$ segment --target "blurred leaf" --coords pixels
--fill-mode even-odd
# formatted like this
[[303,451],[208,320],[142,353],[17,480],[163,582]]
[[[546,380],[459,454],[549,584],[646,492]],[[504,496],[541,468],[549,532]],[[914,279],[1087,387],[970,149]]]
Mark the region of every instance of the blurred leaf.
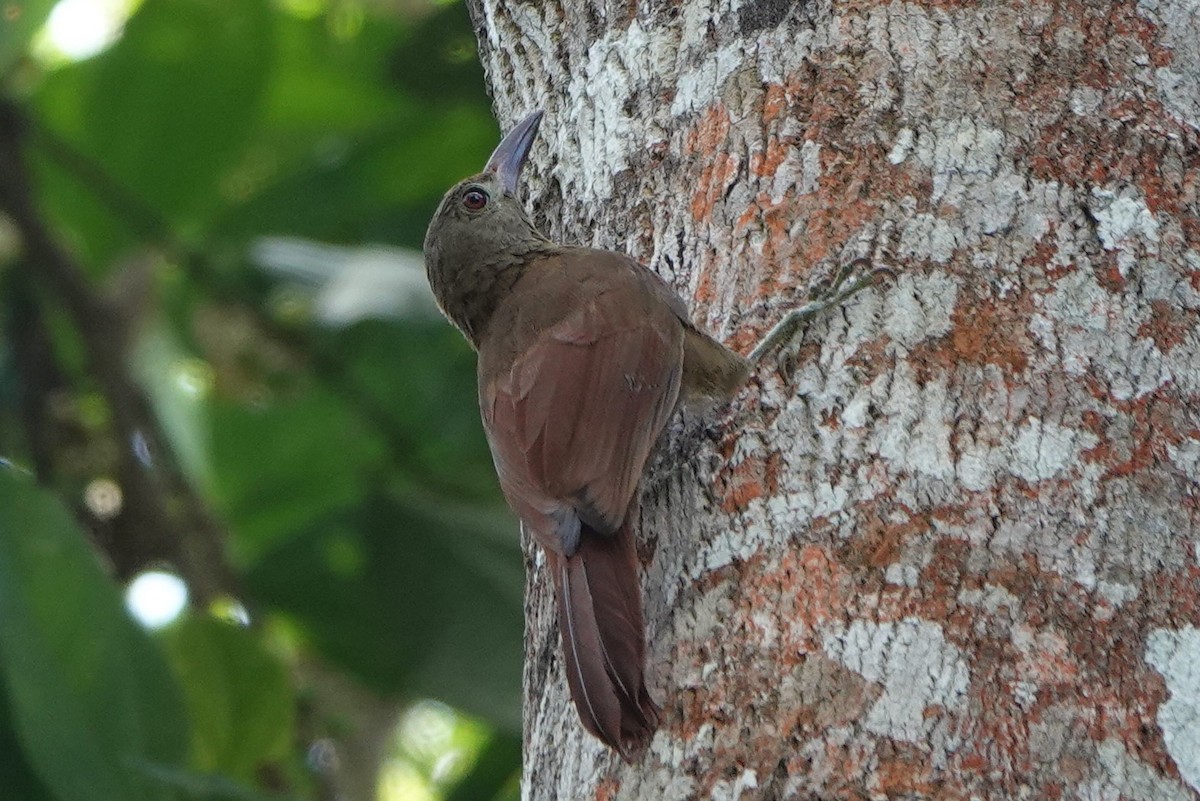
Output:
[[[519,728],[523,564],[512,517],[503,510],[476,409],[474,357],[454,330],[443,325],[367,324],[290,343],[282,359],[272,356],[268,325],[232,329],[232,315],[209,315],[213,306],[266,307],[269,281],[244,259],[248,243],[269,232],[360,245],[376,241],[418,246],[443,190],[462,176],[480,169],[497,138],[461,2],[446,8],[272,0],[147,0],[105,54],[47,73],[25,72],[36,199],[55,235],[93,278],[111,279],[131,258],[155,263],[156,291],[138,312],[130,356],[192,478],[227,522],[233,555],[268,614],[279,611],[297,625],[298,648],[313,647],[352,677],[403,698],[432,695],[486,717],[514,735]],[[267,710],[242,693],[269,657],[254,643],[219,642],[210,632],[171,634],[190,708],[197,711],[197,747],[219,771],[247,776],[252,752],[270,752],[270,727],[242,730],[281,711],[277,695]],[[54,729],[124,731],[126,718],[143,713],[102,682],[93,695],[71,684]],[[191,774],[146,747],[134,755],[157,782],[148,786],[180,797],[260,800],[228,775]],[[121,737],[77,741],[61,758],[28,749],[24,719],[15,705],[8,711],[29,763],[42,778],[47,760],[61,768],[47,792],[99,761],[128,781],[112,753]],[[86,373],[79,336],[58,302],[44,299],[70,387],[46,402],[60,406],[96,397],[95,377]],[[77,597],[103,578],[80,582],[64,569],[63,607],[42,611],[80,636],[78,649],[102,631],[108,647],[113,622]],[[195,396],[194,406],[177,396],[181,367],[196,366],[213,389]],[[7,507],[0,509],[0,596],[29,594],[7,580]],[[112,447],[103,424],[74,435],[102,452]],[[294,739],[283,761],[304,776],[302,747]],[[0,70],[7,46],[29,36],[5,27],[0,35]],[[72,475],[69,452],[55,453],[53,469]],[[120,671],[137,693],[144,684],[137,669]],[[30,621],[26,626],[64,650],[67,646]],[[25,0],[42,17],[52,0]],[[20,684],[0,658],[0,680]],[[178,358],[174,342],[205,361]],[[87,798],[108,798],[116,778]],[[0,619],[1,636],[22,617]],[[0,709],[0,750],[4,748],[5,713]],[[208,327],[230,334],[214,344]]]
[[[486,101],[480,68],[469,50],[454,70],[439,71],[436,87],[420,89],[404,72],[413,64],[397,65],[398,54],[414,53],[428,69],[417,49],[428,45],[441,52],[445,41],[473,41],[464,6],[458,6],[426,17],[416,30],[406,30],[399,16],[379,15],[350,39],[335,35],[327,17],[304,20],[281,14],[276,23],[278,51],[266,97],[264,116],[247,149],[248,158],[238,173],[239,192],[217,231],[221,237],[247,239],[259,232],[296,233],[332,242],[384,241],[419,247],[430,214],[446,188],[465,173],[478,169],[495,143],[496,131]],[[462,27],[442,26],[434,33],[425,28],[447,14]]]
[[234,532],[235,556],[243,563],[255,562],[266,549],[318,518],[363,499],[371,473],[380,470],[381,448],[342,401],[317,386],[306,386],[304,391],[258,408],[218,401],[212,405],[212,461],[216,493]]
[[381,692],[411,696],[427,695],[482,717],[512,733],[520,730],[520,674],[523,627],[521,609],[523,566],[515,525],[504,515],[470,515],[377,496],[367,504],[320,520],[258,562],[246,579],[254,598],[289,614],[325,656]]
[[207,409],[202,397],[207,390],[211,371],[205,364],[188,353],[162,320],[158,319],[146,326],[132,348],[132,360],[136,375],[145,389],[180,464],[192,481],[202,488],[210,485],[212,480],[207,450]]
[[474,357],[458,333],[442,322],[402,324],[370,320],[342,331],[322,333],[321,347],[341,361],[340,374],[321,383],[303,382],[279,393],[279,398],[253,406],[218,400],[211,405],[212,434],[210,456],[217,495],[235,533],[235,554],[242,563],[253,562],[268,547],[318,518],[359,503],[387,483],[388,456],[402,462],[405,475],[417,477],[422,489],[451,493],[457,498],[499,505],[499,493],[478,414]]
[[443,6],[422,20],[398,45],[392,58],[391,72],[399,86],[428,103],[445,103],[476,99],[485,86],[484,73],[477,54],[477,48],[466,3],[456,2]]
[[[51,796],[27,762],[17,740],[6,694],[0,691],[0,787],[5,789],[4,798],[16,801],[51,801]],[[4,687],[4,680],[0,675],[0,690]]]
[[127,24],[122,38],[102,56],[51,73],[38,90],[36,103],[44,129],[38,137],[39,188],[46,208],[84,256],[86,265],[103,274],[114,256],[137,241],[129,235],[161,237],[163,223],[184,234],[194,234],[199,220],[224,204],[225,182],[258,119],[273,57],[272,15],[265,0],[148,0]]
[[420,248],[428,221],[446,189],[457,180],[481,169],[497,138],[496,128],[486,108],[476,104],[445,107],[413,107],[403,116],[367,132],[348,134],[327,133],[303,160],[279,172],[240,205],[232,207],[217,229],[221,236],[248,239],[258,232],[293,233],[331,242],[385,242]]
[[104,574],[67,512],[55,499],[8,470],[0,470],[0,665],[7,687],[9,705],[22,749],[35,771],[60,801],[131,801],[169,797],[130,768],[137,759],[176,765],[186,758],[187,734],[182,700],[158,649],[125,614],[117,589]]
[[[128,208],[113,201],[104,190],[98,191],[96,182],[81,175],[81,170],[95,176],[96,162],[70,144],[45,130],[35,128],[28,154],[37,183],[38,194],[52,228],[59,240],[80,257],[80,265],[90,274],[102,274],[110,268],[114,257],[140,246],[138,236],[150,234],[151,224],[143,218],[133,223]],[[58,71],[42,85],[37,97],[41,106],[77,106],[82,79],[88,76],[77,66]],[[114,186],[108,176],[103,177],[106,186]]]
[[148,0],[129,22],[120,41],[97,61],[94,80],[81,100],[88,125],[82,132],[85,149],[99,159],[113,176],[147,202],[167,211],[194,210],[211,201],[227,163],[241,148],[259,111],[272,56],[272,20],[265,0]]
[[345,354],[347,376],[382,408],[412,446],[399,456],[419,474],[427,477],[427,487],[449,490],[466,499],[499,503],[500,497],[494,469],[479,415],[475,355],[459,333],[442,320],[424,323],[413,321],[403,324],[381,321],[366,321],[331,334],[338,352]]
[[255,769],[262,764],[283,756],[292,742],[294,701],[288,678],[281,663],[263,648],[257,637],[247,629],[204,616],[190,616],[164,634],[167,650],[185,692],[194,732],[195,765],[202,771],[221,773],[236,780],[252,781]]
[[[337,130],[347,132],[371,130],[409,110],[412,104],[404,94],[396,92],[387,79],[387,59],[402,31],[402,20],[388,15],[375,16],[353,39],[334,35],[323,15],[305,19],[287,13],[276,16],[277,50],[279,55],[265,103],[265,124],[262,134],[281,145],[295,142],[306,148]],[[484,95],[480,90],[475,100]]]
[[20,0],[0,7],[0,77],[25,53],[26,46],[45,20],[57,0]]

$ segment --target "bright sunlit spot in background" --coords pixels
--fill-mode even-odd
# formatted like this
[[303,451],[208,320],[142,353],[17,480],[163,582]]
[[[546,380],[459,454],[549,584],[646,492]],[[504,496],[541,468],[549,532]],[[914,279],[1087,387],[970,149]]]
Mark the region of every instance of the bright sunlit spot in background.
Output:
[[214,381],[214,371],[204,360],[193,358],[187,358],[178,361],[174,366],[173,376],[176,387],[187,396],[192,399],[203,399],[212,388]]
[[389,760],[382,769],[379,780],[378,797],[383,801],[435,801],[436,797],[429,783],[413,763],[395,760]]
[[44,62],[78,61],[89,58],[103,51],[120,37],[124,24],[139,4],[138,0],[60,0],[53,8],[35,44],[35,53]]
[[381,801],[430,801],[438,797],[463,776],[477,757],[486,740],[486,730],[476,722],[438,701],[424,700],[412,705],[401,718],[397,726],[394,752],[384,763],[379,779],[378,796]]
[[123,494],[119,484],[109,478],[97,478],[88,483],[84,492],[84,502],[91,513],[101,520],[108,520],[114,518],[120,513],[123,503]]
[[242,626],[247,626],[251,623],[249,613],[244,605],[235,599],[225,596],[214,600],[210,606],[209,612],[219,619]]
[[141,573],[127,587],[125,597],[126,606],[132,615],[144,626],[151,629],[162,628],[175,620],[182,612],[187,603],[188,595],[186,584],[177,576],[169,572],[153,570]]

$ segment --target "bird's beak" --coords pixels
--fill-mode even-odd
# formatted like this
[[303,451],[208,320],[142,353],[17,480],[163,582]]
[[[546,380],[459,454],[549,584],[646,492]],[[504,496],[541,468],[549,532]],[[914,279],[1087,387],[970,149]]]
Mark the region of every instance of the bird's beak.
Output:
[[496,174],[507,194],[516,195],[521,171],[529,153],[544,112],[539,110],[529,115],[512,129],[503,139],[492,154],[484,170]]

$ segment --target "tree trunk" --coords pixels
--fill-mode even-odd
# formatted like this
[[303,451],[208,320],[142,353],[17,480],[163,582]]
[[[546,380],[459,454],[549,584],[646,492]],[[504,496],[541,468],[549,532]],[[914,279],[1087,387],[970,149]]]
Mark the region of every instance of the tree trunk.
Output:
[[742,353],[814,283],[860,255],[895,268],[899,277],[815,321],[784,357],[763,367],[731,408],[674,423],[643,486],[641,522],[652,692],[664,707],[664,725],[638,763],[627,767],[583,732],[565,692],[550,584],[532,553],[527,612],[525,799],[806,799],[813,798],[1186,799],[1200,797],[1200,130],[1200,21],[1194,0],[1019,3],[720,0],[700,4],[476,0],[472,10],[498,114],[506,127],[535,106],[547,111],[528,175],[534,218],[556,239],[626,251],[668,278],[691,305],[694,319]]

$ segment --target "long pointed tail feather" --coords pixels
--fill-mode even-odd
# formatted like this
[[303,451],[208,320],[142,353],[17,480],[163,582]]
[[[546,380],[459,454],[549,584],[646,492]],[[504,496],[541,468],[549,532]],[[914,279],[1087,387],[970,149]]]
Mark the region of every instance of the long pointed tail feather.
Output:
[[633,749],[647,741],[658,726],[659,710],[644,687],[644,628],[636,554],[632,535],[627,522],[616,534],[602,535],[584,528],[578,550],[569,557],[547,551],[548,561],[556,586],[564,658],[569,688],[584,727],[628,760]]

